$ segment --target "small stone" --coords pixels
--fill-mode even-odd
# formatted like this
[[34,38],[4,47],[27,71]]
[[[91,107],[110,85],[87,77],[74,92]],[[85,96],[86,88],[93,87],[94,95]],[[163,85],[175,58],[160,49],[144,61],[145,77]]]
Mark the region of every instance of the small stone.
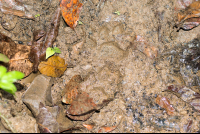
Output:
[[55,118],[56,115],[57,117],[58,112],[58,108],[59,110],[58,106],[52,107],[48,107],[48,110],[41,102],[40,104],[39,113],[37,117],[36,118],[38,125],[39,123],[39,128],[41,133],[45,133],[47,128],[47,131],[49,131],[53,133],[58,133],[59,131],[59,125]]
[[51,89],[52,84],[51,77],[50,77],[43,75],[38,75],[33,81],[30,86],[22,97],[22,100],[28,107],[36,118],[39,113],[39,106],[40,102],[49,106],[52,106],[52,102]]

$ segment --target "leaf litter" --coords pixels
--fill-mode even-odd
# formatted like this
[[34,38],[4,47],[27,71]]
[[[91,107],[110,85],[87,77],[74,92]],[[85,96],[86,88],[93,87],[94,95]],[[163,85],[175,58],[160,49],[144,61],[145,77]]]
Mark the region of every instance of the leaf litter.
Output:
[[183,10],[180,11],[177,16],[178,20],[177,25],[176,23],[176,27],[178,28],[178,30],[181,28],[185,30],[189,30],[193,29],[193,28],[198,26],[200,23],[200,1],[195,1],[192,3],[187,7]]

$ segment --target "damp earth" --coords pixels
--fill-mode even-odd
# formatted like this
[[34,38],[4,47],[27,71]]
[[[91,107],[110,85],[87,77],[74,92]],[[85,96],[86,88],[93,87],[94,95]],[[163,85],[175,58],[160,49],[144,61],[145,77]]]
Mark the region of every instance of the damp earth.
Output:
[[[83,4],[79,19],[80,22],[73,31],[61,17],[58,35],[53,45],[61,50],[61,54],[56,54],[63,58],[69,66],[61,77],[51,78],[38,73],[32,73],[27,77],[22,80],[18,81],[16,85],[18,90],[15,97],[1,90],[0,103],[0,113],[5,116],[17,132],[26,132],[39,133],[38,124],[35,117],[39,114],[38,111],[39,107],[34,106],[42,102],[46,104],[47,109],[53,113],[58,109],[54,106],[62,107],[61,111],[55,115],[63,131],[66,130],[74,132],[98,132],[101,126],[107,126],[109,127],[116,126],[112,133],[116,133],[121,132],[125,133],[132,132],[142,133],[147,132],[153,133],[180,132],[199,132],[199,125],[200,115],[199,111],[173,93],[166,91],[167,87],[171,85],[179,85],[188,87],[198,93],[200,90],[200,37],[199,35],[200,27],[196,27],[190,30],[178,30],[174,27],[176,23],[177,19],[176,1],[168,0],[78,0]],[[24,3],[28,5],[33,14],[41,14],[33,20],[21,18],[11,15],[6,15],[0,12],[1,22],[0,28],[2,33],[9,37],[18,44],[26,45],[32,40],[34,31],[40,29],[45,29],[50,24],[51,18],[59,2],[58,0],[20,0]],[[69,81],[74,75],[80,75],[83,80],[80,84],[81,90],[89,94],[96,104],[100,104],[104,99],[112,98],[114,99],[101,109],[94,112],[90,118],[85,121],[75,121],[66,117],[65,111],[70,106],[62,103],[62,92]],[[166,109],[156,103],[156,98],[159,96],[167,97],[171,106],[175,109],[171,116]],[[3,119],[1,119],[0,126],[0,132],[11,132]],[[94,124],[95,126],[91,131],[83,127],[83,124]],[[144,39],[146,43],[139,42]],[[48,101],[51,95],[52,100]],[[73,130],[69,128],[78,128]]]

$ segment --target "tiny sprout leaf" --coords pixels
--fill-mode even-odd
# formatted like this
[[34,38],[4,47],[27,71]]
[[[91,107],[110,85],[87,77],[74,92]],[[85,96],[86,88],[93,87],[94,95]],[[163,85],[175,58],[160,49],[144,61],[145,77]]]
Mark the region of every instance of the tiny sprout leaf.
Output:
[[116,11],[115,14],[120,15],[120,12],[118,11]]
[[12,83],[6,82],[8,83],[4,82],[0,82],[0,88],[1,88],[7,92],[13,94],[14,95],[17,90],[14,84]]
[[0,77],[1,79],[3,75],[6,74],[7,70],[6,67],[2,66],[0,66]]
[[55,54],[55,50],[54,52],[53,48],[48,47],[46,51],[46,59],[47,59],[51,56]]
[[1,53],[0,54],[0,61],[7,63],[9,62],[9,58],[5,55]]
[[2,79],[1,77],[1,82],[6,82],[4,83],[11,82],[9,83],[15,82],[15,81],[23,78],[24,77],[24,73],[17,71],[13,71],[9,72],[3,75]]
[[80,25],[84,24],[80,21],[78,21],[78,24]]
[[54,47],[53,49],[55,53],[61,53],[60,49],[58,47]]

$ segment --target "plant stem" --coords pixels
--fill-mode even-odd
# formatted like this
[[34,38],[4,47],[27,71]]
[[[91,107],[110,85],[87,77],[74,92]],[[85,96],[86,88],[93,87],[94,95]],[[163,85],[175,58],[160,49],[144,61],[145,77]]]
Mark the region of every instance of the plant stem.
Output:
[[0,118],[1,118],[5,121],[7,125],[13,133],[17,133],[17,132],[9,122],[0,112]]

